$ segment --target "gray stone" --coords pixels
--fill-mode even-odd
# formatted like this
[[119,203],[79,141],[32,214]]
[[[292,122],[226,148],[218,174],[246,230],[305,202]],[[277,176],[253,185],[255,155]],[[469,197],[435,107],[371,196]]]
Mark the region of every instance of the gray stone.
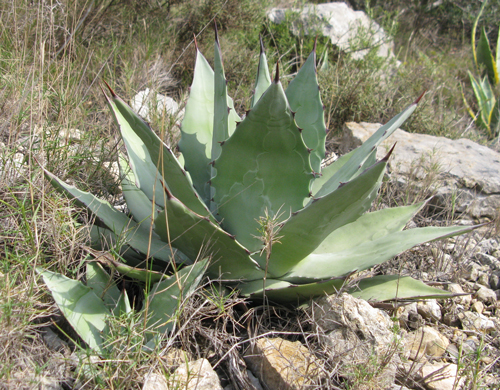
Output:
[[180,365],[175,371],[172,377],[173,379],[173,389],[181,388],[185,390],[223,390],[218,376],[210,364],[207,359],[202,358],[191,362]]
[[468,312],[459,313],[458,316],[462,324],[463,330],[468,330],[475,331],[483,333],[490,333],[495,331],[495,323],[490,319],[484,315],[474,312],[466,311]]
[[480,252],[475,254],[474,258],[481,264],[488,267],[492,270],[496,270],[499,271],[500,269],[500,261],[494,256],[484,253]]
[[425,326],[406,335],[404,344],[410,359],[415,360],[420,360],[423,356],[437,357],[441,357],[445,352],[449,344],[449,340],[437,330],[429,326]]
[[[382,28],[362,11],[355,11],[343,2],[333,2],[322,4],[307,4],[300,8],[273,8],[268,13],[269,21],[279,24],[285,21],[287,12],[292,12],[297,15],[292,24],[291,31],[295,35],[302,33],[309,35],[322,35],[330,38],[332,44],[344,51],[349,52],[354,59],[362,59],[372,48],[376,48],[377,55],[381,57],[394,57],[393,50],[393,44]],[[372,43],[367,47],[367,41]]]
[[[476,219],[483,218],[494,219],[500,204],[500,154],[487,147],[482,146],[467,139],[452,140],[447,138],[421,134],[412,134],[398,129],[378,147],[377,158],[383,157],[396,141],[397,145],[389,161],[390,170],[398,175],[406,175],[411,174],[422,180],[432,171],[437,174],[436,194],[432,200],[433,204],[442,207],[449,207],[450,198],[455,198],[455,211]],[[350,150],[359,145],[367,139],[379,128],[381,124],[359,123],[350,122],[345,124],[343,146],[344,150]]]
[[494,290],[496,290],[500,289],[500,272],[498,271],[496,271],[491,274],[489,278],[489,287]]
[[164,112],[178,120],[183,117],[184,110],[179,111],[179,105],[173,98],[160,94],[156,94],[148,88],[144,90],[139,92],[131,99],[130,104],[133,110],[139,115],[148,121],[151,121],[150,112],[154,111]]
[[307,388],[313,385],[314,381],[319,379],[321,370],[318,360],[300,341],[292,342],[279,338],[266,338],[264,337],[257,340],[245,354],[245,360],[252,372],[256,374],[262,384],[269,389],[276,389],[291,390]]
[[482,286],[475,294],[475,297],[480,301],[487,304],[495,304],[496,302],[496,293],[492,290],[486,287]]
[[142,390],[169,390],[168,383],[164,375],[160,373],[155,372],[151,372],[151,373],[146,374]]
[[420,315],[425,319],[435,321],[440,321],[442,315],[441,308],[436,299],[428,299],[430,300],[425,300],[417,302],[417,310]]
[[[320,336],[320,340],[327,348],[333,359],[341,362],[349,362],[349,367],[344,374],[349,375],[352,371],[352,365],[365,365],[369,362],[373,362],[374,357],[379,363],[387,363],[383,370],[375,376],[378,385],[382,388],[390,387],[394,380],[399,359],[395,350],[397,346],[397,337],[392,330],[394,324],[386,313],[369,305],[366,301],[355,298],[348,294],[344,293],[338,296],[321,297],[314,303],[312,309],[313,327]],[[342,371],[342,367],[338,369]]]
[[412,302],[412,303],[402,306],[397,309],[397,316],[401,327],[405,328],[416,329],[420,327],[423,321],[423,320],[420,314],[418,314],[417,302]]

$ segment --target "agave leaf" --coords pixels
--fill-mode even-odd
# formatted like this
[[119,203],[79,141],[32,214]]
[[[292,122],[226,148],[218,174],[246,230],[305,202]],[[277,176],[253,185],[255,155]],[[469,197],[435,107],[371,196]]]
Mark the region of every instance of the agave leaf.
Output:
[[[265,285],[265,295],[270,301],[293,304],[305,302],[311,298],[317,296],[324,294],[331,294],[336,293],[344,284],[344,279],[335,279],[298,285],[285,281],[273,279],[267,279]],[[238,287],[242,295],[249,298],[262,298],[264,285],[261,279],[256,281],[241,283]]]
[[[201,201],[192,184],[190,176],[181,166],[173,153],[138,115],[121,99],[113,93],[112,99],[107,98],[125,143],[136,180],[142,180],[145,176],[150,178],[142,184],[138,183],[138,187],[153,201],[162,207],[165,198],[164,189],[167,188],[192,209],[202,215],[211,216],[205,204]],[[143,159],[142,167],[139,171],[134,164],[138,163]],[[168,183],[163,179],[168,177]]]
[[[356,178],[340,187],[332,193],[322,198],[317,199],[314,203],[296,213],[289,218],[278,233],[281,238],[273,247],[268,267],[269,272],[276,276],[282,276],[287,273],[303,259],[314,251],[332,231],[356,220],[370,207],[377,194],[387,164],[384,159]],[[261,256],[258,261],[261,265],[266,263]]]
[[[497,85],[499,81],[499,77],[496,62],[490,47],[489,41],[486,34],[485,28],[483,26],[477,48],[477,61],[480,67],[484,67],[485,72],[491,85]],[[484,69],[479,69],[482,71]]]
[[207,205],[210,199],[210,187],[208,183],[211,177],[209,163],[212,161],[211,156],[214,110],[214,72],[201,52],[197,50],[193,81],[190,90],[189,98],[185,108],[185,114],[181,126],[181,139],[178,145],[185,161],[185,167],[192,177],[194,186]]
[[298,127],[303,129],[302,134],[303,139],[308,148],[312,149],[310,156],[310,162],[314,172],[320,173],[321,167],[321,163],[325,156],[325,150],[326,128],[324,120],[324,111],[319,89],[316,72],[316,52],[314,49],[304,64],[301,68],[296,76],[290,83],[286,91],[286,96],[290,105],[291,110],[296,113],[295,118]]
[[370,155],[380,143],[386,139],[403,124],[406,119],[415,111],[420,98],[393,118],[387,123],[379,128],[374,134],[359,147],[353,151],[353,154],[345,164],[318,190],[315,196],[318,197],[323,196],[335,190],[339,185],[352,179],[360,169],[362,169],[366,160],[370,157]]
[[101,332],[105,331],[107,317],[112,315],[103,301],[94,293],[90,287],[85,286],[82,282],[70,279],[62,275],[37,267],[36,270],[42,276],[56,303],[63,314],[70,324],[81,338],[88,344],[90,348],[95,349],[98,353],[102,353],[103,343]]
[[428,227],[411,229],[397,232],[378,238],[375,229],[371,225],[370,230],[373,235],[370,239],[355,247],[344,244],[345,249],[331,253],[313,253],[306,257],[291,270],[285,279],[293,282],[338,277],[344,277],[353,272],[365,270],[388,260],[400,253],[415,246],[423,243],[469,232],[474,227]]
[[[115,209],[107,202],[102,200],[87,192],[80,190],[73,186],[68,185],[44,169],[45,175],[51,182],[54,187],[73,198],[86,207],[100,219],[104,225],[116,235],[122,238],[121,242],[129,245],[144,254],[148,254],[156,259],[164,262],[164,265],[168,265],[173,256],[172,252],[167,244],[152,236],[147,231],[139,228],[138,224],[133,221],[124,214]],[[191,264],[191,260],[179,251],[175,253],[176,261]]]
[[[142,253],[128,245],[122,243],[123,239],[108,229],[94,224],[91,226],[90,233],[91,242],[90,244],[92,249],[104,252],[109,251],[116,255],[118,255],[124,263],[130,266],[146,268],[158,271],[163,271],[168,266],[167,262],[154,260],[155,262],[146,259],[146,253]],[[175,253],[179,253],[177,250]]]
[[116,316],[120,316],[123,314],[128,314],[132,312],[132,308],[126,290],[123,290],[120,295],[117,303],[114,309],[113,310],[113,315]]
[[349,293],[355,297],[371,301],[388,301],[398,299],[436,299],[453,297],[455,294],[429,286],[422,282],[407,276],[401,277],[397,275],[380,275],[364,279],[359,282],[357,287],[350,290]]
[[[147,319],[147,328],[154,328],[154,332],[162,334],[171,330],[175,323],[176,313],[187,298],[189,298],[196,289],[201,281],[207,266],[208,260],[202,260],[191,266],[184,267],[175,274],[154,285],[148,297],[148,302],[146,306],[143,310],[143,314]],[[148,338],[152,338],[150,334]]]
[[309,154],[298,129],[294,122],[292,113],[286,99],[281,82],[273,83],[241,123],[228,141],[224,143],[221,155],[215,163],[217,175],[212,181],[215,191],[215,200],[219,207],[218,212],[225,228],[228,232],[235,235],[239,242],[251,251],[256,251],[263,245],[257,237],[259,225],[257,221],[260,216],[264,216],[266,209],[272,217],[284,210],[284,219],[291,210],[292,212],[302,208],[304,199],[309,195],[309,188],[312,178]]
[[[316,198],[318,192],[327,181],[342,168],[343,165],[351,158],[355,151],[354,149],[353,151],[341,156],[331,164],[327,166],[322,169],[321,176],[315,179],[312,185],[311,193],[313,198]],[[356,177],[377,162],[376,156],[377,154],[377,149],[375,148],[369,155],[363,164],[363,165],[353,176],[351,180]],[[307,199],[307,204],[309,201]]]
[[[228,107],[227,85],[227,81],[225,77],[221,51],[217,34],[216,35],[214,63],[214,110],[213,123],[212,148],[210,157],[212,161],[220,157],[221,149],[221,143],[227,140],[234,131],[236,124],[241,118],[236,114],[231,100]],[[216,177],[216,170],[212,163],[210,178]],[[216,210],[216,205],[211,201],[211,211]],[[209,199],[213,199],[214,191],[212,187]]]
[[271,84],[271,79],[269,70],[267,62],[267,58],[264,49],[263,43],[261,36],[260,41],[261,47],[257,74],[254,89],[254,94],[251,101],[251,107],[252,109],[260,98],[265,92]]
[[154,218],[160,211],[159,207],[155,204],[154,205],[150,199],[140,188],[135,185],[135,176],[133,172],[129,167],[124,157],[120,153],[119,158],[119,162],[120,174],[122,178],[121,187],[122,185],[122,192],[128,208],[134,219],[139,225],[148,231],[151,231],[153,235],[157,235],[154,232],[154,224],[151,218],[152,213],[154,209]]
[[86,283],[87,287],[91,288],[95,295],[102,299],[109,310],[111,310],[116,306],[121,294],[113,280],[112,276],[107,273],[97,261],[86,261]]
[[[193,259],[205,254],[213,255],[214,262],[208,270],[210,276],[216,278],[221,277],[226,280],[232,280],[242,278],[248,278],[252,279],[262,277],[263,273],[258,266],[250,257],[248,251],[226,232],[206,218],[196,214],[190,210],[172,195],[167,201],[167,207],[156,219],[157,232],[163,240],[170,242]],[[220,276],[219,268],[224,272]]]
[[113,260],[107,257],[104,261],[106,265],[120,273],[122,275],[134,279],[147,283],[155,283],[161,280],[166,277],[164,273],[150,270],[142,268],[136,268]]

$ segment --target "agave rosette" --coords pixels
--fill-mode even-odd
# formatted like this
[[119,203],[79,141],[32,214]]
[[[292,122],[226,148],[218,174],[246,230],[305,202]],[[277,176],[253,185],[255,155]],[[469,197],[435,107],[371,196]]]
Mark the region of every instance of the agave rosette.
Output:
[[[265,53],[262,49],[251,107],[243,119],[239,117],[228,94],[220,47],[216,39],[213,70],[197,47],[194,77],[181,128],[180,156],[176,156],[135,112],[109,88],[111,95],[107,100],[120,130],[128,156],[120,158],[123,192],[131,216],[122,214],[106,202],[66,184],[48,172],[47,176],[55,186],[84,204],[97,216],[100,226],[94,228],[96,246],[102,246],[103,238],[117,245],[124,260],[132,266],[151,265],[164,270],[172,260],[178,265],[190,265],[203,253],[213,257],[206,274],[237,288],[247,297],[261,297],[264,293],[271,301],[296,302],[340,289],[349,275],[377,265],[418,244],[468,232],[472,227],[428,227],[403,230],[406,225],[425,203],[368,212],[379,190],[389,156],[376,162],[376,148],[408,118],[417,106],[418,100],[382,127],[360,147],[325,167],[321,166],[325,153],[326,131],[316,72],[316,55],[314,50],[285,90],[281,83],[277,65],[275,78],[271,80]],[[411,278],[385,275],[363,279],[353,294],[366,299],[384,300],[396,298],[445,297],[448,293]],[[260,233],[262,217],[268,215],[275,225],[275,240],[267,246]]]

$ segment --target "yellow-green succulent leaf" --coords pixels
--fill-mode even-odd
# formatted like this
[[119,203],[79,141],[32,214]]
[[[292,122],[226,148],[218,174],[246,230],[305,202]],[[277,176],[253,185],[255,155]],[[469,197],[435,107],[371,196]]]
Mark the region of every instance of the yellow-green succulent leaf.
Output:
[[489,41],[487,37],[485,30],[483,26],[478,44],[476,53],[477,57],[477,61],[480,69],[478,70],[485,72],[491,85],[497,85],[499,80],[496,62],[490,47]]

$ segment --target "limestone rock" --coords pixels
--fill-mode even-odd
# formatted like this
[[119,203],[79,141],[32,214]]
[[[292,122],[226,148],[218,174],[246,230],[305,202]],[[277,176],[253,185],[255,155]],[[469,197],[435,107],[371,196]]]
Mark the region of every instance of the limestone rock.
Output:
[[413,360],[420,360],[425,355],[433,357],[441,357],[445,352],[449,344],[449,340],[437,330],[429,326],[424,326],[416,331],[408,334],[405,338],[405,346],[409,353],[409,358]]
[[441,309],[436,299],[428,299],[430,300],[425,300],[417,302],[417,310],[420,315],[425,319],[435,321],[440,321],[442,316]]
[[495,323],[490,319],[484,315],[474,312],[467,311],[469,312],[458,313],[460,314],[458,316],[462,324],[463,329],[475,331],[483,333],[492,333],[495,329]]
[[[368,17],[364,11],[355,11],[343,2],[333,2],[322,4],[307,4],[302,8],[287,9],[283,8],[273,8],[267,13],[270,21],[280,25],[285,19],[288,11],[298,15],[291,26],[291,32],[295,35],[302,33],[309,35],[316,35],[321,34],[325,37],[329,37],[333,45],[338,46],[342,51],[350,52],[353,59],[361,59],[369,52],[372,47],[376,48],[377,55],[381,57],[394,57],[393,50],[393,45],[389,38],[382,28]],[[368,47],[360,41],[371,42]]]
[[150,121],[151,117],[150,115],[151,111],[164,112],[178,120],[183,117],[183,110],[179,111],[179,105],[173,98],[160,94],[154,94],[148,87],[144,90],[137,93],[130,101],[131,108],[139,115],[148,121]]
[[[497,210],[500,206],[500,154],[487,147],[475,143],[466,139],[452,140],[447,138],[421,134],[412,134],[399,129],[378,147],[377,158],[383,157],[396,141],[397,145],[389,162],[390,170],[398,175],[406,175],[413,173],[418,178],[424,178],[428,173],[430,169],[437,170],[439,183],[436,187],[436,194],[432,201],[436,206],[446,206],[452,195],[456,195],[455,209],[457,213],[466,212],[470,218],[494,218]],[[350,122],[345,124],[344,131],[343,148],[348,151],[359,145],[367,139],[379,128],[381,124],[359,123]]]
[[[451,299],[457,304],[461,304],[467,309],[471,304],[472,300],[471,296],[468,294],[466,295],[458,296]],[[447,286],[447,290],[454,293],[459,294],[465,294],[465,292],[461,286],[457,283],[451,283]]]
[[481,286],[477,292],[476,290],[475,296],[478,300],[484,303],[489,304],[495,304],[497,299],[496,298],[496,293],[492,290],[486,287],[482,286]]
[[405,328],[417,329],[422,324],[423,320],[420,314],[418,314],[417,302],[413,302],[409,304],[402,306],[397,309],[397,316],[399,320],[400,326]]
[[173,389],[194,390],[223,390],[218,376],[210,364],[207,359],[202,358],[192,362],[181,364],[175,371],[173,375]]
[[160,373],[154,372],[153,372],[146,374],[142,390],[169,390],[168,384],[166,379],[164,375]]
[[315,356],[310,353],[309,350],[298,341],[292,342],[279,338],[259,338],[245,355],[245,360],[252,371],[268,389],[292,390],[305,388],[318,378],[320,373],[320,366]]
[[[463,384],[463,379],[459,378],[457,381],[457,376],[458,368],[456,364],[438,363],[431,364],[426,364],[418,368],[416,375],[417,378],[425,383],[426,388],[430,390],[451,390],[460,389]],[[454,387],[456,383],[458,386]]]
[[[366,365],[375,358],[380,363],[384,362],[385,366],[377,376],[381,388],[389,388],[394,381],[399,358],[395,351],[397,344],[397,337],[392,330],[393,323],[386,313],[371,306],[365,301],[344,293],[339,296],[322,297],[315,302],[312,309],[312,316],[314,320],[314,328],[321,338],[321,342],[328,348],[333,358],[343,362],[349,362],[349,366],[358,365]],[[349,376],[349,368],[345,374]]]

